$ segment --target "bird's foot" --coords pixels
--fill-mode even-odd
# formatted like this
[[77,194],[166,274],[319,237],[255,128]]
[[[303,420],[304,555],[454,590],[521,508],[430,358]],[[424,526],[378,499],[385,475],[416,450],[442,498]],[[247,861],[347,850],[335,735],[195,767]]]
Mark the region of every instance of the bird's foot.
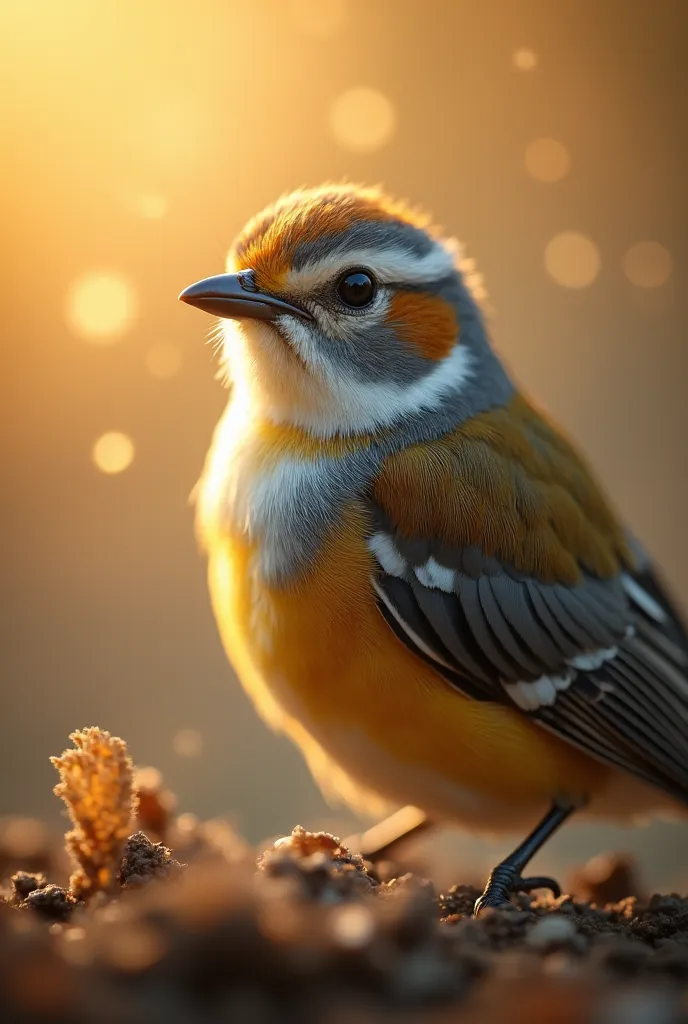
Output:
[[478,916],[489,909],[499,909],[510,905],[510,897],[518,892],[529,893],[536,889],[542,888],[551,890],[555,898],[561,896],[561,890],[557,882],[552,878],[541,876],[522,878],[515,867],[505,864],[500,864],[491,873],[484,891],[475,904],[474,911],[474,916]]

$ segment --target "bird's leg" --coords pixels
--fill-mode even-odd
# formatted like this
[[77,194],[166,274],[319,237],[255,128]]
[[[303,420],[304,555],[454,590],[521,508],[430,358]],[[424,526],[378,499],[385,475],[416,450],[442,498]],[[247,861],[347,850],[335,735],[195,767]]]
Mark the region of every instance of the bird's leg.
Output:
[[484,909],[504,907],[509,904],[509,896],[517,892],[529,892],[538,888],[549,888],[557,898],[560,894],[560,887],[553,879],[545,877],[522,878],[522,872],[536,853],[570,815],[574,808],[566,805],[555,803],[545,816],[519,847],[515,850],[490,873],[484,892],[475,904],[474,913],[477,917]]
[[432,824],[422,811],[408,804],[361,834],[349,837],[344,841],[344,845],[351,848],[362,855],[366,860],[378,861],[387,856],[399,844],[431,828]]

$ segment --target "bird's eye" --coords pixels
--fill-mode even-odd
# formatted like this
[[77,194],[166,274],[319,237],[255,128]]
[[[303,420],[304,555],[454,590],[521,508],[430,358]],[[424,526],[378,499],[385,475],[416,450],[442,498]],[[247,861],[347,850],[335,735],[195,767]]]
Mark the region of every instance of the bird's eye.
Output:
[[372,302],[376,293],[376,284],[374,279],[368,271],[362,270],[348,270],[339,280],[337,286],[337,294],[344,304],[353,308],[363,308]]

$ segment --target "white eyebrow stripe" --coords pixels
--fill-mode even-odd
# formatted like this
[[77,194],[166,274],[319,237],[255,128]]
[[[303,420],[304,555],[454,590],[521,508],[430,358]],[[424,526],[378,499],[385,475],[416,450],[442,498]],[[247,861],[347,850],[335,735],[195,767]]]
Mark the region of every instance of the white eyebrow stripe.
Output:
[[310,291],[327,283],[347,268],[359,266],[370,268],[381,283],[404,283],[415,284],[437,280],[449,275],[455,267],[455,253],[436,242],[431,251],[424,256],[418,256],[400,246],[367,247],[332,253],[297,269],[291,269],[286,276],[285,285],[287,290]]

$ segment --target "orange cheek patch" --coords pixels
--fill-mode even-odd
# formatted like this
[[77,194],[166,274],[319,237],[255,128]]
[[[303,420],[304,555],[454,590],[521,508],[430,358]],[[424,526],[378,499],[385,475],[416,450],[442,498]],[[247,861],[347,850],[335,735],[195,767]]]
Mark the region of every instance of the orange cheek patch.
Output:
[[457,340],[459,327],[453,307],[440,298],[425,293],[401,292],[392,299],[386,322],[395,329],[403,340],[412,344],[428,359],[437,360],[444,358],[454,346]]

